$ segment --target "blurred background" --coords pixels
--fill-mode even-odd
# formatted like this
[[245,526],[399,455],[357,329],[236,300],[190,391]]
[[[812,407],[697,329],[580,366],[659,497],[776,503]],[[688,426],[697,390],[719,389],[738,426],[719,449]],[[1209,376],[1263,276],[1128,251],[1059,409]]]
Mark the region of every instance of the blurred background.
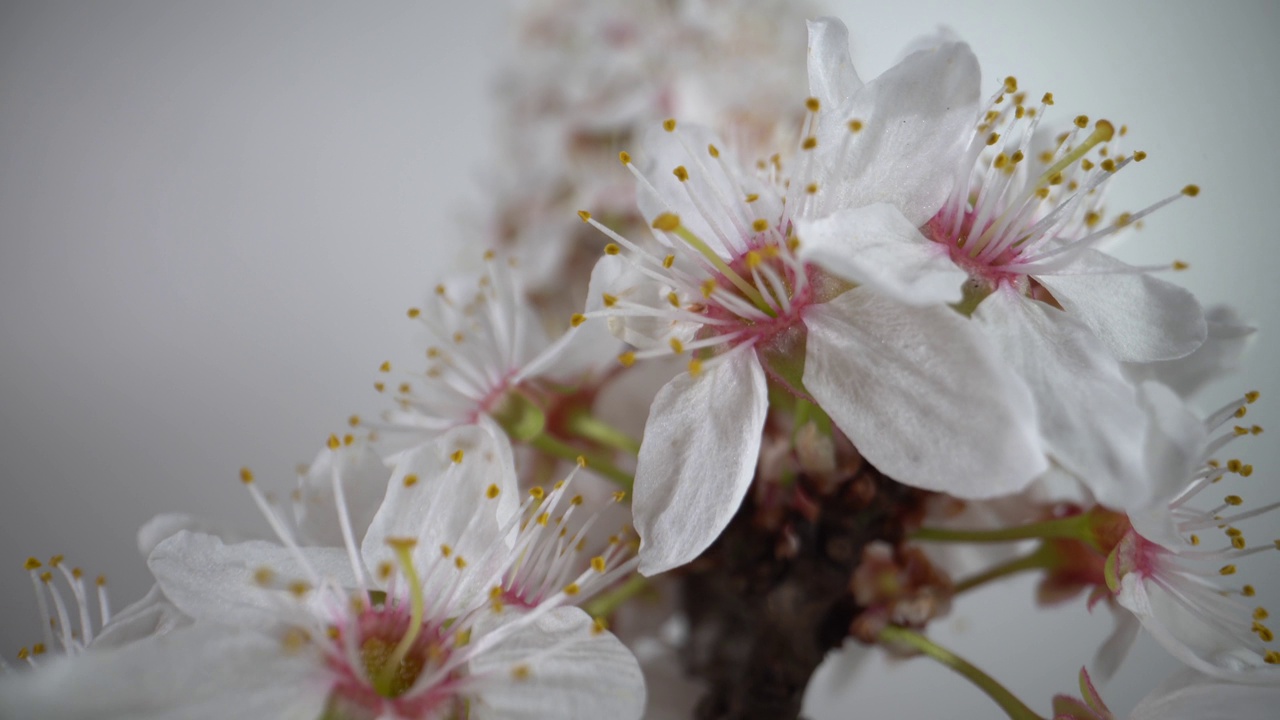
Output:
[[[259,533],[263,523],[235,476],[242,464],[283,487],[351,412],[374,415],[383,407],[371,384],[382,359],[410,356],[413,335],[403,313],[466,255],[467,208],[477,206],[495,156],[494,77],[507,54],[502,3],[122,2],[5,2],[0,5],[0,585],[0,653],[7,659],[39,637],[37,611],[22,561],[62,553],[91,575],[106,572],[116,608],[140,596],[150,584],[133,540],[136,528],[157,512],[186,511]],[[888,68],[910,40],[945,24],[973,45],[990,88],[1010,73],[1032,94],[1054,91],[1059,121],[1083,113],[1129,124],[1131,146],[1151,155],[1112,184],[1113,206],[1137,209],[1195,181],[1204,193],[1159,212],[1117,252],[1132,263],[1190,262],[1191,270],[1177,277],[1206,303],[1233,302],[1260,330],[1240,374],[1204,393],[1206,407],[1255,387],[1264,393],[1249,418],[1280,433],[1279,320],[1273,212],[1280,199],[1280,152],[1277,141],[1280,6],[1269,0],[1212,5],[1195,2],[868,2],[828,0],[825,5],[849,25],[858,70],[865,80]],[[1076,674],[1111,628],[1105,611],[1089,617],[1081,602],[1047,613],[1032,608],[1033,581],[1024,577],[965,596],[935,635],[1043,712],[1052,693],[1074,690]],[[811,688],[812,717],[994,717],[997,708],[963,681],[923,659],[894,665],[872,657],[853,678],[831,663]],[[1104,695],[1120,716],[1178,665],[1145,637]],[[1239,450],[1259,470],[1241,491],[1251,504],[1277,499],[1280,449],[1266,434]],[[1276,557],[1263,554],[1247,573],[1266,598],[1280,594]]]

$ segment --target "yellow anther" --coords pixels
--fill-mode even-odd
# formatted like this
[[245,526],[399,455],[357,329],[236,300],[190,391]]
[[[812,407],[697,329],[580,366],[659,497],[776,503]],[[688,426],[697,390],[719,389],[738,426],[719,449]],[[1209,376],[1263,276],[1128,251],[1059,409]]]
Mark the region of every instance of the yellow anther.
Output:
[[352,414],[348,419],[348,425],[351,427],[357,427],[360,425],[361,419],[359,415]]
[[29,557],[24,564],[24,569],[29,570],[27,571],[38,569],[43,566],[43,563],[34,557]]
[[1194,546],[1198,546],[1200,544],[1200,540],[1199,536],[1195,534],[1191,534],[1189,537],[1190,544]]
[[1231,539],[1231,543],[1234,548],[1238,550],[1243,550],[1246,546],[1246,542],[1243,536],[1236,536]]
[[602,556],[597,556],[591,559],[591,568],[598,573],[604,573],[607,566],[605,558]]
[[999,140],[1001,136],[997,133],[993,132],[988,136],[986,143],[989,146],[995,145]]
[[388,361],[384,361],[379,367],[379,372],[387,373],[391,371],[391,363]]
[[1242,466],[1242,462],[1238,459],[1229,459],[1226,466],[1229,472],[1238,473]]
[[344,446],[349,446],[353,444],[355,439],[354,435],[348,433],[343,435],[342,442]]
[[853,133],[858,133],[863,129],[864,125],[862,121],[857,119],[852,119],[847,124],[848,129]]
[[375,382],[374,385],[376,392],[385,392],[385,383],[381,382]]
[[1268,664],[1277,665],[1275,664],[1280,664],[1280,651],[1274,650],[1268,650],[1264,657],[1264,661]]
[[621,254],[621,247],[614,243],[607,243],[604,249],[604,253],[607,255],[614,256]]
[[617,303],[618,299],[617,297],[608,293],[602,293],[602,300],[605,307],[613,307]]
[[387,561],[383,561],[376,567],[377,575],[380,580],[385,581],[390,578],[394,571],[394,565]]
[[242,467],[239,472],[239,476],[242,483],[246,484],[251,484],[254,480],[254,474],[246,467]]
[[[754,250],[750,250],[745,257],[745,262],[748,269],[753,269],[758,267],[763,261],[761,254]],[[764,221],[756,221],[760,223]]]
[[[528,665],[524,664],[520,664],[513,666],[511,672],[513,679],[520,681],[526,680],[531,676],[531,671]],[[674,121],[671,121],[674,126]]]
[[805,191],[809,194],[817,194],[819,187],[817,183],[811,183],[806,186]]
[[1179,260],[1175,260],[1171,266],[1173,270],[1178,271],[1183,271],[1188,269],[1189,265],[1187,262]]
[[306,595],[311,589],[311,585],[305,581],[297,580],[288,584],[288,591],[296,597],[300,598]]
[[254,571],[253,578],[254,582],[261,586],[265,586],[271,584],[275,576],[274,572],[271,568],[263,566]]
[[1237,418],[1243,418],[1247,413],[1247,409],[1245,406],[1241,406],[1233,415]]
[[619,503],[623,502],[626,497],[626,492],[621,490],[613,492],[612,497],[615,503]]
[[1237,537],[1242,535],[1242,531],[1237,528],[1229,527],[1225,530],[1225,534],[1232,538]]
[[1266,620],[1269,616],[1269,612],[1265,608],[1261,607],[1257,607],[1253,613],[1253,620],[1259,621]]
[[1007,155],[1003,153],[999,153],[993,160],[992,165],[995,169],[1003,169],[1007,163],[1009,159]]
[[692,377],[697,377],[702,372],[703,366],[701,360],[695,358],[690,360],[688,367],[688,371]]
[[416,307],[411,307],[405,312],[409,318],[417,318],[421,315],[421,310]]
[[603,633],[607,630],[607,626],[603,618],[594,618],[591,631],[592,635],[599,635]]
[[673,337],[669,341],[669,345],[674,353],[679,354],[684,353],[684,346],[681,340]]
[[[584,501],[583,495],[578,494],[573,497],[570,501],[571,505],[576,507],[582,505]],[[583,459],[583,466],[585,466],[585,459]]]
[[447,544],[441,544],[440,549],[442,557],[447,558],[451,557],[453,553],[453,550],[451,546]]
[[1200,193],[1200,189],[1197,185],[1189,184],[1182,189],[1181,193],[1189,197],[1196,197]]
[[399,393],[404,394],[409,394],[411,391],[411,386],[408,382],[404,382],[399,385],[397,389]]
[[1035,195],[1042,200],[1046,199],[1050,196],[1050,191],[1048,187],[1040,187],[1035,191]]
[[1135,162],[1140,162],[1146,159],[1147,153],[1144,151],[1139,150],[1134,152],[1133,158]]
[[545,490],[541,487],[534,486],[529,491],[530,496],[537,500],[541,500],[545,495]]
[[1227,564],[1219,569],[1219,574],[1223,576],[1227,576],[1232,575],[1236,572],[1236,566],[1233,564]]
[[682,165],[677,167],[673,170],[673,174],[682,182],[689,180],[689,175],[687,169]]
[[620,354],[617,359],[620,364],[625,367],[630,367],[636,362],[636,355],[634,351],[627,351]]
[[1248,477],[1252,475],[1253,471],[1253,466],[1250,464],[1245,464],[1240,468],[1239,474],[1243,477]]
[[715,279],[707,279],[702,282],[701,287],[701,291],[704,298],[710,298],[717,286]]
[[658,215],[653,221],[652,226],[655,229],[666,232],[671,232],[680,227],[681,222],[679,216],[673,213],[665,212]]
[[1241,591],[1242,595],[1246,597],[1252,597],[1256,595],[1256,590],[1251,584],[1247,584],[1243,586]]
[[586,457],[582,455],[578,455],[575,459],[575,461],[579,468],[586,468],[588,464]]
[[403,479],[403,483],[404,487],[408,488],[412,487],[418,483],[419,479],[418,475],[414,474],[407,474]]
[[670,305],[677,308],[680,306],[679,297],[675,291],[672,291],[667,294],[667,299]]
[[500,494],[500,490],[499,486],[495,484],[491,484],[486,490],[486,497],[489,499],[493,499],[497,498]]
[[675,119],[671,118],[663,121],[662,125],[663,129],[669,132],[673,132],[676,128],[677,124]]
[[35,643],[32,647],[32,655],[38,656],[44,654],[46,651],[46,646],[42,643]]
[[1248,428],[1240,426],[1234,426],[1233,431],[1237,436],[1241,436],[1249,434],[1250,430]]
[[714,158],[719,158],[720,152],[717,147],[713,144],[708,144],[708,152],[710,156]]
[[577,213],[582,222],[586,223],[590,221],[591,217],[590,211],[582,210],[578,210]]
[[1078,115],[1074,120],[1074,124],[1079,128],[1084,128],[1088,126],[1089,120],[1088,116],[1084,115]]
[[565,587],[563,591],[565,595],[570,596],[577,595],[580,591],[580,586],[576,583],[571,583]]
[[549,518],[549,514],[544,511],[538,515],[535,521],[538,525],[544,527],[548,524]]
[[1052,92],[1046,92],[1042,97],[1042,103],[1051,107],[1054,103],[1054,98]]
[[1026,108],[1019,104],[1015,109],[1015,118],[1021,119],[1025,116],[1026,112]]
[[820,102],[818,98],[814,97],[808,97],[805,102],[806,109],[810,112],[819,112],[820,108]]
[[1022,161],[1025,157],[1025,156],[1022,150],[1017,150],[1011,157],[1011,162],[1016,164]]
[[441,284],[437,284],[434,289],[435,293],[439,296],[444,296],[446,293],[446,289],[445,285]]
[[619,160],[623,165],[627,165],[631,163],[631,157],[628,152],[622,150],[619,154]]
[[745,196],[745,201],[748,203],[754,203],[759,199],[759,195],[756,193],[751,193]]
[[483,259],[486,261],[492,261],[496,256],[494,250],[486,250],[483,254]]
[[26,647],[22,647],[17,654],[17,659],[22,660],[26,660],[30,655],[30,650]]
[[817,145],[817,138],[813,136],[809,136],[804,139],[801,146],[803,150],[810,150],[814,149]]
[[675,256],[673,254],[669,254],[663,258],[662,264],[665,269],[670,269],[673,265],[675,260]]
[[1012,93],[1016,92],[1018,86],[1016,77],[1012,76],[1007,76],[1004,81],[1004,88],[1006,93]]
[[330,434],[326,442],[327,447],[332,450],[338,449],[341,445],[340,441],[336,435]]
[[459,555],[454,558],[454,563],[456,568],[460,570],[464,569],[467,565],[467,561],[460,555]]
[[456,464],[460,464],[464,457],[464,451],[461,449],[456,449],[450,456],[452,462]]
[[582,313],[576,313],[571,316],[570,321],[571,327],[578,327],[584,323],[587,318]]
[[752,229],[757,233],[766,231],[769,226],[768,220],[761,218],[757,218],[752,223]]
[[1269,643],[1274,640],[1274,635],[1270,629],[1263,624],[1254,622],[1252,629],[1259,637],[1264,642]]
[[1115,161],[1111,158],[1107,158],[1100,163],[1100,167],[1106,172],[1111,173],[1115,173],[1117,165]]

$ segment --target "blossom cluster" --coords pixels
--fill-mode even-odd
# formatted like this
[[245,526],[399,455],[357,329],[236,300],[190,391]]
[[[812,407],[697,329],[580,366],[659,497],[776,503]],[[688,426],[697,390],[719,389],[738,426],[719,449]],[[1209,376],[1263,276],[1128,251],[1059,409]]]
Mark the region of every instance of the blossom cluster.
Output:
[[[900,655],[926,654],[978,683],[1011,718],[1043,717],[923,633],[961,593],[1020,571],[1042,573],[1038,602],[1061,603],[1082,594],[1116,614],[1116,631],[1081,673],[1080,695],[1053,698],[1051,718],[1114,718],[1093,681],[1111,676],[1143,629],[1188,668],[1141,703],[1132,717],[1198,717],[1209,707],[1261,718],[1280,693],[1280,652],[1242,558],[1279,549],[1280,540],[1246,541],[1242,525],[1279,509],[1243,500],[1253,466],[1223,452],[1263,430],[1243,419],[1260,396],[1250,391],[1206,416],[1194,410],[1193,393],[1234,366],[1252,331],[1233,308],[1207,308],[1168,277],[1187,265],[1130,266],[1105,250],[1156,211],[1201,192],[1188,184],[1138,210],[1114,213],[1106,202],[1111,181],[1147,158],[1118,121],[1058,114],[1054,94],[1025,91],[1014,76],[984,81],[972,49],[947,34],[925,38],[884,75],[865,81],[852,65],[847,27],[807,6],[771,0],[649,2],[536,0],[515,13],[518,59],[501,79],[505,158],[474,242],[487,247],[479,273],[442,277],[407,314],[426,338],[422,366],[382,363],[374,385],[388,409],[332,435],[282,499],[244,468],[239,480],[265,520],[260,536],[236,536],[213,519],[164,514],[140,529],[139,546],[156,585],[122,612],[60,556],[26,562],[40,609],[35,641],[0,678],[0,716],[55,718],[660,718],[743,717],[753,689],[719,682],[709,661],[770,631],[751,596],[737,609],[698,602],[699,588],[739,595],[785,575],[822,627],[839,627],[814,650],[818,658],[848,638]],[[819,534],[836,566],[805,565]],[[740,560],[766,546],[770,565]]]

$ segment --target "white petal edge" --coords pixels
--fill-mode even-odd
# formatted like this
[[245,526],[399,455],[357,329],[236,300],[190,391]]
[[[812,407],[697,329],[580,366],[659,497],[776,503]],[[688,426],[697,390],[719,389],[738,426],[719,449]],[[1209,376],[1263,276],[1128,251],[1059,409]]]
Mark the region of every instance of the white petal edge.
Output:
[[1271,720],[1280,706],[1280,685],[1263,686],[1229,683],[1189,670],[1182,670],[1140,701],[1129,716],[1129,720]]
[[686,371],[661,388],[651,407],[638,460],[633,501],[636,528],[642,539],[639,571],[650,576],[687,563],[708,547],[719,535],[736,512],[754,476],[768,403],[765,373],[751,348],[744,346],[732,351],[732,356],[715,359],[715,365],[695,376]]
[[61,658],[35,670],[0,675],[0,717],[54,720],[204,720],[211,717],[276,718],[283,720],[314,720],[320,716],[329,691],[323,659],[307,651],[288,655],[277,638],[216,624],[200,624],[107,651]]
[[1064,272],[1036,276],[1037,280],[1050,290],[1069,315],[1088,326],[1107,346],[1118,360],[1125,362],[1144,362],[1176,359],[1190,354],[1204,342],[1207,336],[1206,322],[1200,304],[1189,291],[1124,263],[1100,251],[1085,249]]
[[[502,681],[484,685],[473,702],[471,712],[475,720],[540,720],[553,717],[568,720],[639,720],[645,708],[645,688],[640,668],[633,654],[609,632],[594,633],[592,618],[578,608],[564,607],[550,611],[490,649],[480,653],[470,662],[470,671],[477,676],[489,675]],[[524,680],[510,680],[513,668],[526,663],[530,675]]]
[[950,258],[945,247],[926,238],[892,205],[879,203],[864,207],[841,210],[817,220],[801,220],[797,222],[797,235],[800,239],[799,256],[848,281],[869,286],[900,302],[919,306],[958,302],[962,297],[962,285],[968,277]]
[[973,316],[984,328],[998,353],[1029,387],[1035,403],[1043,442],[1054,460],[1084,483],[1101,503],[1113,508],[1141,507],[1151,500],[1151,485],[1145,474],[1144,448],[1147,419],[1138,404],[1135,389],[1127,382],[1107,348],[1086,327],[1058,309],[1025,297],[1008,288],[1001,288],[981,302]]
[[898,304],[865,288],[856,288],[827,303],[810,307],[804,316],[808,334],[803,385],[873,466],[899,482],[974,500],[1019,491],[1049,467],[1038,442],[1032,402],[1024,386],[1001,366],[977,326],[945,306],[919,308]]
[[848,31],[843,22],[835,18],[821,17],[807,22],[808,34],[808,73],[810,94],[819,100],[822,105],[831,108],[837,107],[847,102],[862,88],[863,84],[854,67],[851,58]]
[[[438,438],[403,454],[393,471],[383,502],[372,522],[360,549],[367,569],[374,569],[386,562],[397,568],[400,563],[388,540],[407,537],[417,542],[411,553],[416,570],[421,574],[441,560],[442,546],[450,546],[454,559],[463,558],[467,564],[460,590],[452,594],[460,609],[470,600],[473,593],[486,590],[490,572],[504,561],[504,548],[510,547],[511,536],[501,536],[502,529],[519,508],[518,489],[511,446],[502,430],[485,418],[479,424],[455,427]],[[496,497],[489,497],[491,486],[498,488]],[[448,591],[447,584],[441,583],[438,592]]]

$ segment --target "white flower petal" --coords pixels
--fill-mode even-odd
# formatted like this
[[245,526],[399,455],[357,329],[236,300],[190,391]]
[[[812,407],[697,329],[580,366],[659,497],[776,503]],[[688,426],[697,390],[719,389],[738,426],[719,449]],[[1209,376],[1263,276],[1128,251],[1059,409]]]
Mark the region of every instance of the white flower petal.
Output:
[[[148,565],[165,595],[177,608],[193,618],[261,628],[271,627],[278,622],[283,591],[268,589],[255,582],[255,573],[263,567],[271,571],[272,587],[279,588],[292,581],[313,582],[294,552],[278,544],[260,541],[226,544],[219,537],[184,530],[161,542],[148,558]],[[322,577],[331,578],[342,587],[354,587],[355,577],[346,552],[338,548],[304,548],[303,552],[310,566]]]
[[334,491],[334,472],[340,472],[342,492],[354,538],[363,537],[386,492],[390,470],[364,440],[334,449],[322,448],[304,474],[300,475],[298,482],[299,499],[294,506],[294,513],[300,536],[309,544],[337,547],[342,547],[344,543]]
[[876,204],[865,207],[845,209],[816,220],[797,221],[797,234],[800,239],[799,257],[849,281],[869,286],[900,302],[915,305],[926,305],[958,302],[962,296],[962,286],[968,274],[955,265],[942,244],[929,241],[893,205]]
[[[702,240],[722,257],[728,258],[739,251],[755,217],[767,218],[771,226],[777,225],[782,209],[781,200],[771,186],[756,178],[739,174],[741,166],[724,141],[709,129],[695,124],[680,124],[674,133],[657,127],[644,135],[640,146],[644,156],[636,161],[653,189],[640,182],[637,186],[637,204],[647,222],[651,224],[658,215],[667,212],[678,214],[684,227]],[[681,180],[673,173],[678,166],[687,171],[687,180]],[[744,198],[752,192],[760,197],[748,206]],[[713,144],[720,156],[714,159],[708,152]],[[665,236],[657,232],[657,238],[665,241]]]
[[981,302],[973,317],[983,325],[999,354],[1032,390],[1044,444],[1055,461],[1087,485],[1099,501],[1111,507],[1137,507],[1149,500],[1151,490],[1145,476],[1143,452],[1147,421],[1138,404],[1134,388],[1123,378],[1109,351],[1086,327],[1059,310],[1003,287]]
[[1240,358],[1256,330],[1247,324],[1234,308],[1224,305],[1210,307],[1205,313],[1207,336],[1205,342],[1188,355],[1174,360],[1130,364],[1125,367],[1127,375],[1136,382],[1145,379],[1156,380],[1172,388],[1184,398],[1189,398],[1210,382],[1238,370]]
[[[478,654],[470,663],[471,673],[481,676],[491,674],[497,681],[479,691],[471,707],[471,716],[478,720],[541,720],[548,718],[571,720],[638,720],[644,712],[645,692],[642,675],[636,659],[611,633],[593,633],[592,619],[579,608],[563,607],[547,613],[490,649]],[[529,676],[521,680],[511,678],[513,668],[521,665],[528,667]]]
[[1189,667],[1212,677],[1241,683],[1274,684],[1280,683],[1280,667],[1262,664],[1262,659],[1239,645],[1232,637],[1209,626],[1201,615],[1191,612],[1155,582],[1145,582],[1135,571],[1122,576],[1120,590],[1115,596],[1117,602],[1136,616],[1146,631],[1172,655]]
[[1050,275],[1039,275],[1035,278],[1049,289],[1067,313],[1090,328],[1111,350],[1117,359],[1127,362],[1168,360],[1188,355],[1205,341],[1207,332],[1205,320],[1199,303],[1189,291],[1140,271],[1102,252],[1086,249],[1075,259],[1067,270]]
[[652,575],[684,564],[695,558],[716,539],[735,514],[754,476],[768,402],[764,371],[751,348],[742,347],[696,376],[684,372],[664,386],[652,404],[638,460],[633,505],[636,528],[642,539],[639,570],[643,575]]
[[184,530],[215,535],[229,542],[238,542],[248,538],[240,537],[239,534],[229,533],[200,518],[183,513],[163,513],[155,516],[146,522],[137,532],[137,545],[142,558],[147,558],[162,541]]
[[1116,609],[1112,604],[1114,628],[1112,632],[1098,649],[1091,664],[1093,669],[1092,675],[1095,682],[1104,683],[1111,679],[1127,656],[1142,625],[1133,614],[1123,609]]
[[[900,210],[910,224],[920,227],[935,215],[949,195],[954,182],[954,171],[972,134],[972,124],[978,111],[980,73],[977,59],[965,44],[951,44],[914,54],[862,88],[850,102],[821,114],[814,159],[823,166],[822,172],[813,179],[821,189],[804,208],[805,217],[819,217],[844,208],[860,207],[880,202],[892,204]],[[860,120],[862,129],[851,136],[848,121]]]
[[1129,716],[1129,720],[1272,720],[1280,706],[1280,684],[1265,686],[1229,683],[1189,670],[1182,670],[1140,701]]
[[833,108],[844,104],[864,86],[856,71],[851,60],[848,32],[843,22],[832,17],[822,17],[807,22],[809,38],[808,43],[808,71],[810,94],[818,99],[823,106]]
[[1170,389],[1156,382],[1148,381],[1138,387],[1138,399],[1149,420],[1146,442],[1146,475],[1149,481],[1150,499],[1144,506],[1125,508],[1135,529],[1147,539],[1174,550],[1186,547],[1183,535],[1177,531],[1174,517],[1169,511],[1169,504],[1186,489],[1187,481],[1203,465],[1208,441],[1208,433],[1202,420]]
[[201,624],[106,651],[60,658],[36,670],[0,675],[0,717],[53,720],[205,720],[209,718],[278,718],[282,720],[314,720],[321,715],[329,690],[322,660],[308,652],[286,653],[278,640],[265,635],[212,624]]
[[916,308],[892,302],[868,289],[856,288],[830,302],[809,308],[804,316],[808,331],[804,385],[871,464],[899,482],[967,498],[983,498],[1018,491],[1048,467],[1036,437],[1032,404],[1025,387],[1001,367],[976,326],[946,306]]
[[192,620],[179,610],[166,598],[158,585],[154,585],[144,597],[112,615],[110,620],[95,637],[91,646],[96,649],[122,646],[153,635],[160,635],[190,624]]
[[[456,427],[436,439],[403,454],[393,472],[385,498],[364,539],[362,553],[367,568],[375,569],[385,562],[399,568],[399,560],[387,540],[402,537],[417,541],[412,553],[414,565],[420,572],[435,565],[441,558],[443,546],[448,546],[454,558],[463,558],[468,565],[465,589],[454,596],[458,602],[466,602],[471,592],[487,589],[488,569],[505,559],[498,547],[511,541],[500,535],[503,526],[517,511],[520,503],[511,447],[503,431],[485,418],[479,424]],[[449,582],[442,581],[430,587],[444,593]],[[490,487],[497,487],[497,497],[489,498]]]

